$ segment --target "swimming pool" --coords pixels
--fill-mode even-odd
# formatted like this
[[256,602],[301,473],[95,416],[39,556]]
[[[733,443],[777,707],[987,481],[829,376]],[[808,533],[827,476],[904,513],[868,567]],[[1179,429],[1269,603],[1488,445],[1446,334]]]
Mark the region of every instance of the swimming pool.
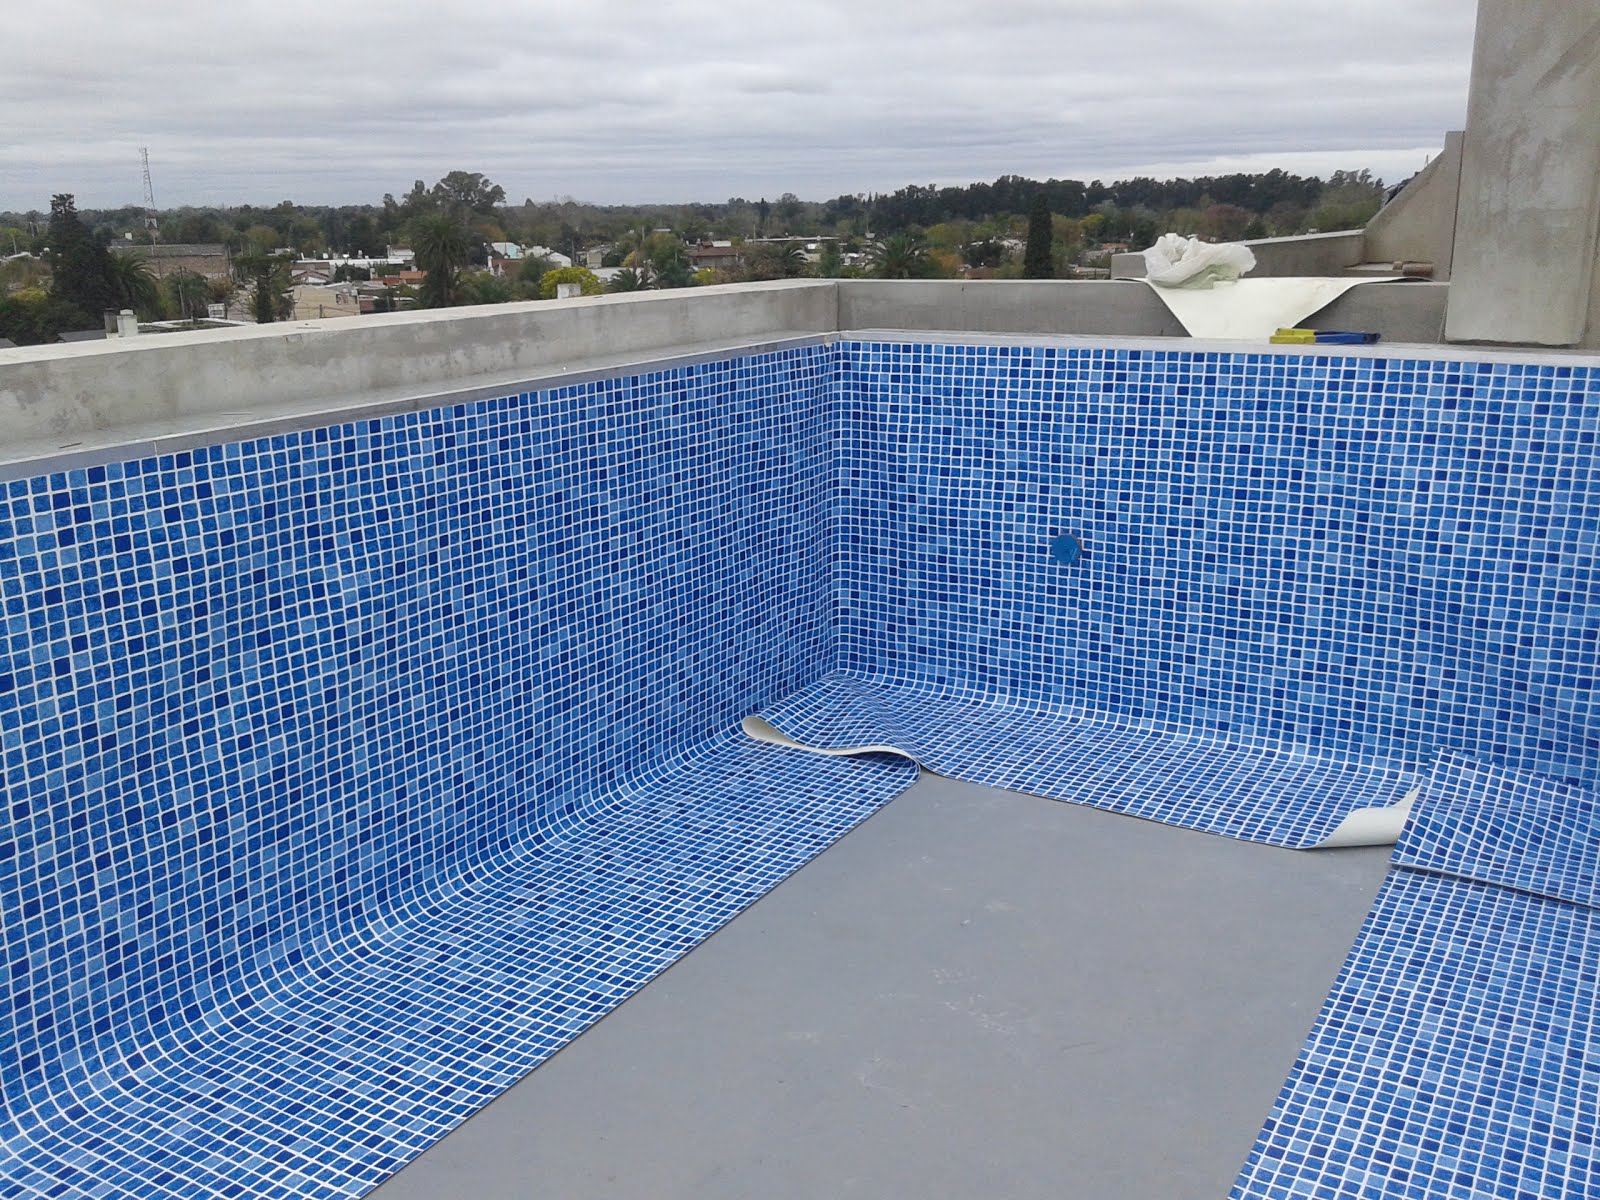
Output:
[[909,783],[914,769],[890,757],[829,758],[743,739],[746,715],[920,748],[950,773],[1279,845],[1309,845],[1352,809],[1396,801],[1450,751],[1511,779],[1546,778],[1585,795],[1600,762],[1592,684],[1600,615],[1595,569],[1600,371],[1582,361],[1414,352],[1300,355],[954,335],[841,334],[345,423],[12,479],[0,504],[0,709],[10,819],[0,849],[8,988],[0,999],[1,1194],[350,1196],[392,1171]]

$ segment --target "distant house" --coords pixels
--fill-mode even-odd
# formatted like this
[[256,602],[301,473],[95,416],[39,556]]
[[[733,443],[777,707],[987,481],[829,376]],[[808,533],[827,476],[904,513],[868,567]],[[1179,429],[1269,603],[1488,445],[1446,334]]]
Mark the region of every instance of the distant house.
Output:
[[733,270],[739,267],[741,260],[740,250],[729,242],[713,242],[702,242],[689,250],[688,255],[691,265],[696,269]]
[[108,248],[111,252],[148,261],[154,274],[162,277],[182,272],[191,272],[207,278],[232,278],[231,260],[227,247],[222,244],[152,244],[126,240],[112,242]]
[[572,257],[560,253],[548,247],[534,245],[523,248],[523,257],[530,258],[542,258],[548,261],[553,267],[560,268],[569,267],[573,265]]
[[604,261],[606,256],[614,248],[610,246],[601,246],[588,249],[585,253],[585,264],[589,270],[597,270],[604,269]]
[[356,285],[347,283],[328,286],[302,284],[293,287],[294,318],[298,320],[320,319],[359,315],[362,310]]

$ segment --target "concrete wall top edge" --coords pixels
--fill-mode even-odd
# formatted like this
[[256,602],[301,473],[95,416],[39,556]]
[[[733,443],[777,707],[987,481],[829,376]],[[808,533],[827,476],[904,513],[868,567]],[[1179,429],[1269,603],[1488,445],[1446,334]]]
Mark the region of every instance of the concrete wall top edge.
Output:
[[[472,399],[666,365],[848,336],[890,336],[973,344],[1037,344],[1286,355],[1304,354],[1304,348],[1188,339],[1148,287],[1085,281],[794,281],[405,314],[0,352],[0,478],[14,478]],[[1320,355],[1600,366],[1600,356],[1590,353],[1426,344],[1422,335],[1373,347],[1317,347]],[[1447,285],[1369,284],[1356,292],[1409,311]]]
[[1564,349],[1534,350],[1488,346],[1456,345],[1446,346],[1429,342],[1390,342],[1367,346],[1331,345],[1308,346],[1211,339],[1126,336],[1016,334],[906,328],[841,329],[835,340],[930,343],[948,345],[1049,347],[1190,354],[1201,353],[1279,357],[1301,357],[1437,361],[1600,369],[1600,352]]

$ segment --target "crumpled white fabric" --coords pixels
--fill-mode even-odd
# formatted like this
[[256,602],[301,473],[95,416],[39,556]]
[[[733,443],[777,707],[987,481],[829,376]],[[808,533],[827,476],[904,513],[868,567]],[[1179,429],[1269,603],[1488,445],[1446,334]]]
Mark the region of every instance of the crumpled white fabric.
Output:
[[1237,280],[1256,265],[1255,257],[1248,247],[1238,243],[1214,244],[1203,242],[1196,238],[1169,233],[1160,237],[1154,245],[1144,251],[1148,282],[1159,287],[1209,288],[1219,281]]

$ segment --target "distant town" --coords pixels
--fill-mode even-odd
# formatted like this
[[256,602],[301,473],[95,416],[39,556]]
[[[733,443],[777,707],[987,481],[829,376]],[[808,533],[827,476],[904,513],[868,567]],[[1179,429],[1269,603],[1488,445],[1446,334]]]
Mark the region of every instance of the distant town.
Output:
[[489,304],[787,278],[1105,278],[1111,254],[1144,248],[1165,231],[1224,241],[1362,227],[1384,202],[1385,186],[1367,171],[1337,172],[1327,180],[1276,171],[1193,179],[1134,179],[1110,184],[1013,176],[962,187],[909,186],[892,193],[842,196],[821,203],[781,197],[673,206],[599,206],[566,199],[509,203],[503,189],[478,172],[455,171],[374,205],[199,208],[156,209],[147,184],[147,203],[106,210],[78,209],[72,193],[56,194],[46,210],[0,213],[0,347],[276,321],[332,319],[415,308]]

